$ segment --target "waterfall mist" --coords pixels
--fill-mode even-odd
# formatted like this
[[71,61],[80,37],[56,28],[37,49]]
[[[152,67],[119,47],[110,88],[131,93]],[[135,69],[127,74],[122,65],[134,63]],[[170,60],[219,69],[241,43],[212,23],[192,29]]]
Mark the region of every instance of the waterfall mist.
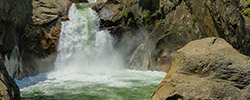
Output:
[[[100,30],[98,24],[99,19],[96,13],[92,9],[88,8],[78,8],[73,4],[69,12],[69,20],[62,23],[62,27],[60,37],[58,49],[58,54],[55,63],[55,67],[53,71],[48,73],[44,73],[33,77],[29,77],[19,81],[16,81],[20,88],[22,97],[25,100],[35,99],[36,100],[41,99],[46,100],[50,99],[57,100],[123,100],[129,100],[133,99],[138,100],[149,100],[151,94],[165,75],[165,73],[148,71],[138,71],[126,69],[125,64],[124,56],[131,47],[126,48],[126,44],[127,45],[133,44],[133,42],[127,42],[118,49],[113,47],[113,39],[110,35],[108,31]],[[84,4],[80,4],[80,6],[84,6]]]
[[69,21],[66,21],[62,23],[61,35],[60,36],[58,51],[58,55],[55,64],[55,71],[61,71],[65,70],[65,73],[76,73],[80,72],[87,73],[117,71],[123,68],[124,68],[124,63],[120,54],[113,48],[112,43],[113,38],[109,35],[108,31],[102,30],[99,29],[98,22],[98,18],[95,12],[89,8],[83,9],[77,9],[75,5],[73,5],[70,10],[69,13]]

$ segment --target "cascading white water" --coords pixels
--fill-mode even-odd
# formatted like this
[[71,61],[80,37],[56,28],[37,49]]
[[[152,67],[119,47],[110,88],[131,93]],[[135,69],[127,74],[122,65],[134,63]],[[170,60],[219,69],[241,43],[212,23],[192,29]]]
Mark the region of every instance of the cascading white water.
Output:
[[[112,39],[108,32],[104,30],[100,30],[98,24],[98,17],[96,13],[89,8],[78,8],[74,5],[70,8],[69,15],[69,21],[62,22],[62,27],[60,37],[58,51],[58,55],[55,64],[55,70],[49,73],[45,73],[34,77],[29,77],[17,82],[21,89],[21,94],[23,99],[48,100],[48,99],[69,100],[133,100],[141,100],[150,99],[150,95],[154,90],[157,86],[160,81],[165,75],[165,73],[158,72],[144,71],[139,71],[129,70],[125,69],[123,60],[119,52],[114,49],[112,45]],[[85,6],[82,3],[81,6]]]
[[78,9],[74,4],[70,9],[69,14],[69,19],[71,20],[62,23],[62,31],[60,37],[58,50],[58,54],[55,65],[56,67],[56,71],[60,72],[64,70],[66,74],[70,72],[74,73],[99,72],[116,71],[122,68],[123,64],[123,62],[120,55],[113,49],[112,44],[112,39],[107,31],[99,30],[98,22],[98,18],[95,12],[89,8]]

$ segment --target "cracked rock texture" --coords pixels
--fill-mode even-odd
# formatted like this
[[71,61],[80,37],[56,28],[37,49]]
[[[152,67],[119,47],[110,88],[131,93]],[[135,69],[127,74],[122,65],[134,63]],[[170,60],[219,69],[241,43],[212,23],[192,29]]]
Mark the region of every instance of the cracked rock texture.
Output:
[[223,39],[217,38],[212,37],[199,40],[193,41],[189,43],[181,49],[176,52],[173,58],[171,69],[166,76],[162,81],[152,96],[152,100],[250,100],[250,58],[246,56],[241,54]]
[[67,0],[33,0],[31,6],[32,11],[31,12],[28,16],[27,23],[25,26],[23,35],[21,37],[19,44],[21,55],[22,62],[22,66],[18,72],[17,77],[17,78],[22,79],[20,78],[28,76],[32,75],[35,75],[41,72],[45,72],[51,70],[54,61],[56,56],[56,49],[58,42],[60,33],[61,25],[61,21],[66,20],[65,18],[65,14],[67,14],[67,6],[70,2]]
[[129,55],[126,59],[130,64],[130,68],[134,69],[149,70],[157,70],[168,71],[171,65],[171,61],[175,51],[181,48],[190,41],[207,37],[219,37],[223,38],[235,48],[245,55],[250,55],[249,48],[250,50],[249,39],[249,19],[242,13],[242,9],[244,9],[245,0],[171,0],[108,0],[100,4],[94,5],[93,9],[96,10],[100,17],[101,28],[109,30],[114,37],[117,38],[116,44],[119,49],[124,47],[119,47],[120,43],[124,43],[124,41],[131,41],[135,45],[129,48]]
[[66,6],[72,4],[67,0],[1,0],[0,3],[0,42],[1,58],[5,64],[6,68],[9,73],[11,77],[15,78],[20,79],[24,77],[35,75],[41,72],[45,72],[51,69],[56,55],[56,49],[61,27],[61,20],[67,20],[67,9],[70,8]]
[[3,62],[1,60],[0,62],[0,100],[20,100],[20,94],[19,89],[15,82],[9,75],[7,71]]

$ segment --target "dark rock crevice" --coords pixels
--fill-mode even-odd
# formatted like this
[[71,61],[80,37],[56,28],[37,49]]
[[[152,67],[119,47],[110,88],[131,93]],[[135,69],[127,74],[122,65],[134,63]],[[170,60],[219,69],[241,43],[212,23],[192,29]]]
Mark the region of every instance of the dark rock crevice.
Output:
[[176,94],[172,96],[165,99],[166,100],[182,100],[183,98],[183,96]]
[[20,100],[20,94],[19,89],[15,82],[8,73],[3,62],[1,60],[0,63],[0,86],[1,84],[0,89],[0,99],[3,100]]

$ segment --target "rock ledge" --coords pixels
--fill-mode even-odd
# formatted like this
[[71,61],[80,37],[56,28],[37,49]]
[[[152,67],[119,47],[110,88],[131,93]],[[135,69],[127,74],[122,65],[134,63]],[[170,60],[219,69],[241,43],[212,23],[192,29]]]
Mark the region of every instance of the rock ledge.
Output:
[[167,75],[163,80],[156,91],[152,94],[152,100],[250,100],[250,61],[249,57],[241,54],[230,45],[222,38],[207,38],[200,40],[193,41],[191,42],[181,49],[177,51],[173,58],[173,60],[171,68]]

